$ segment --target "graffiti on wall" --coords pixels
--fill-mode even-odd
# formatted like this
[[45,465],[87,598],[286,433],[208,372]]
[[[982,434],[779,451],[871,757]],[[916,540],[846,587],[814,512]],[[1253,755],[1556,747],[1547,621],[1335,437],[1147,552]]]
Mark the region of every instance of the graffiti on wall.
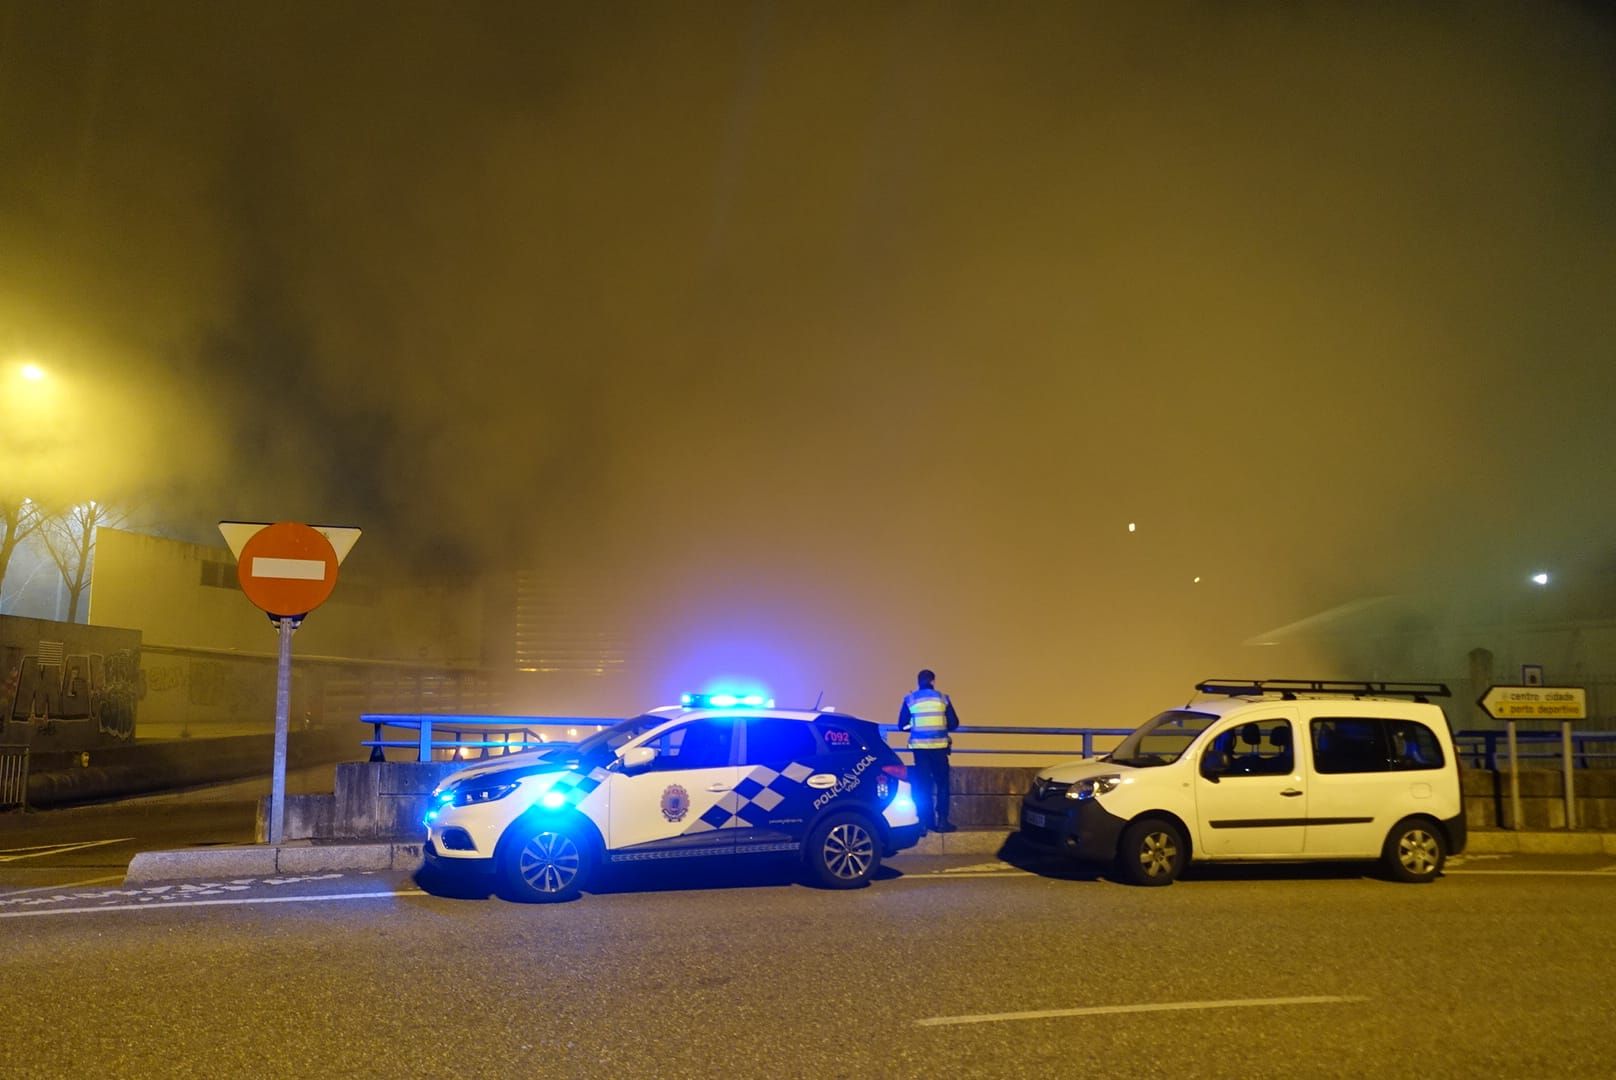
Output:
[[122,649],[107,653],[67,653],[61,643],[40,641],[33,650],[13,644],[0,645],[0,714],[1,728],[18,723],[50,735],[59,725],[88,727],[97,735],[120,741],[133,740],[137,702],[141,696],[140,668],[137,650]]

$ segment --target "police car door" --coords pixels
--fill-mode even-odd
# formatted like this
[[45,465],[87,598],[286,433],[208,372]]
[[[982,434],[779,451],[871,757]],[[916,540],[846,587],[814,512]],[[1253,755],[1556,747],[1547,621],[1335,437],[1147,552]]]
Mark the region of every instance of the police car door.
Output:
[[721,854],[734,847],[733,815],[726,807],[732,802],[740,768],[733,764],[735,717],[717,716],[677,723],[633,745],[654,747],[658,754],[648,765],[630,772],[619,766],[611,777],[606,841],[615,862],[638,854],[648,857]]
[[737,851],[743,853],[792,850],[798,847],[814,812],[813,799],[824,792],[807,784],[809,777],[832,769],[810,722],[778,717],[752,717],[745,720],[742,732],[742,764],[735,792],[739,822],[737,829]]

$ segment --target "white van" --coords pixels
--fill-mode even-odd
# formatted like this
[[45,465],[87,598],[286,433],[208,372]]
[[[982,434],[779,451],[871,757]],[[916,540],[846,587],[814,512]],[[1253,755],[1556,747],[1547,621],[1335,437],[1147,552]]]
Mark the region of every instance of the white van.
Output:
[[1203,681],[1188,706],[1160,713],[1104,757],[1063,763],[1040,771],[1022,805],[1020,834],[1038,846],[1060,850],[1085,861],[1111,862],[1122,879],[1140,885],[1169,885],[1190,861],[1381,860],[1389,877],[1421,883],[1439,877],[1446,856],[1463,851],[1467,837],[1457,757],[1445,715],[1430,699],[1450,695],[1444,684],[1301,680]]

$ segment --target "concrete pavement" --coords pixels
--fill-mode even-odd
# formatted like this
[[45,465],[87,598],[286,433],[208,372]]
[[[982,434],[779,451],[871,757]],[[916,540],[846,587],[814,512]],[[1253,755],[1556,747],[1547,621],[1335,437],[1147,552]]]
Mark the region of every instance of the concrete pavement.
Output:
[[[276,845],[215,846],[141,852],[129,864],[125,884],[139,884],[216,877],[239,877],[343,871],[412,871],[421,865],[422,843],[418,842],[356,843],[317,843],[294,841]],[[1616,854],[1616,833],[1573,831],[1543,831],[1477,830],[1470,832],[1465,854]],[[1008,829],[974,829],[945,834],[930,833],[905,854],[997,854],[1011,833]]]

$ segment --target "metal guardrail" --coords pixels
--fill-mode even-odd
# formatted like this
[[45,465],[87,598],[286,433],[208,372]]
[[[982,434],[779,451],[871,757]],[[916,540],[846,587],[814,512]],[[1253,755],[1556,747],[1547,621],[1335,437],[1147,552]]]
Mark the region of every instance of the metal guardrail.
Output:
[[[373,727],[373,738],[359,744],[371,748],[369,761],[384,761],[386,749],[414,749],[417,762],[496,756],[560,742],[573,741],[605,726],[617,723],[622,718],[419,714],[362,714],[359,722]],[[384,738],[384,728],[414,734],[406,738]]]
[[0,810],[16,807],[26,812],[30,756],[30,746],[14,744],[0,744]]
[[[385,760],[386,749],[414,749],[416,761],[426,761],[489,757],[561,742],[572,741],[617,722],[619,718],[589,717],[391,714],[362,714],[360,722],[373,727],[373,737],[360,743],[371,750],[370,761]],[[1132,732],[1132,728],[1056,727],[962,725],[951,734],[967,737],[1011,738],[1016,745],[980,746],[954,744],[952,755],[1046,757],[1052,759],[1096,755],[1096,740],[1121,739]],[[1456,753],[1470,767],[1496,770],[1506,733],[1501,730],[1463,730],[1454,734]],[[1616,731],[1572,732],[1573,757],[1578,768],[1600,767],[1616,759]],[[1556,731],[1529,731],[1516,734],[1521,761],[1561,759],[1563,737]],[[895,750],[907,753],[905,733],[891,725],[881,725],[882,735]],[[0,806],[6,805],[5,773],[0,770]],[[24,789],[26,782],[26,747],[4,747],[0,752],[23,750]],[[1051,747],[1050,740],[1063,744]]]
[[[1470,729],[1457,732],[1454,736],[1456,750],[1467,766],[1497,771],[1501,745],[1508,739],[1505,730]],[[1571,736],[1571,756],[1577,768],[1594,768],[1616,759],[1616,731],[1572,731]],[[1560,731],[1517,731],[1516,736],[1518,756],[1524,764],[1532,759],[1562,761],[1565,741]]]
[[[1095,739],[1123,738],[1132,733],[1133,728],[994,726],[962,725],[949,734],[953,736],[1012,736],[1018,739],[1059,740],[1076,740],[1074,744],[1051,749],[1047,746],[978,747],[960,745],[957,739],[951,749],[951,754],[1034,756],[1055,759],[1067,759],[1077,756],[1088,758],[1095,756]],[[902,744],[894,744],[894,737],[909,734],[893,725],[881,725],[882,733],[891,748],[907,753],[906,738]]]
[[[371,750],[370,761],[383,761],[387,749],[412,749],[417,761],[449,760],[494,756],[576,739],[617,722],[618,718],[581,717],[408,714],[363,714],[359,721],[373,728],[373,737],[360,743]],[[1121,738],[1131,733],[1131,728],[1028,727],[961,726],[952,735],[1009,737],[1030,742],[1041,741],[1045,745],[1001,747],[953,746],[952,754],[1034,756],[1056,759],[1095,756],[1095,739]],[[890,746],[900,733],[895,726],[883,725],[881,729]],[[1051,748],[1048,743],[1052,738],[1065,744]],[[907,753],[904,741],[893,748]]]

